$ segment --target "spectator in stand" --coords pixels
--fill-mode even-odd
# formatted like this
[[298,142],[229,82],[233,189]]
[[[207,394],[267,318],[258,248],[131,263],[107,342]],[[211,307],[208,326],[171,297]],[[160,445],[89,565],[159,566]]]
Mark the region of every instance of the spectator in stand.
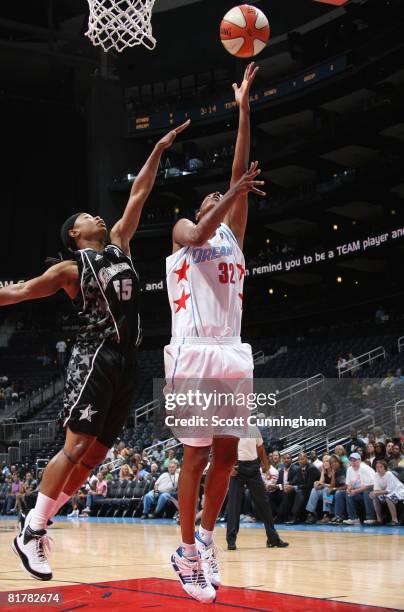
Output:
[[290,512],[290,517],[286,524],[297,524],[301,522],[303,512],[308,501],[314,483],[320,479],[320,471],[314,465],[309,463],[308,455],[304,452],[300,452],[298,457],[299,467],[293,478],[285,488],[286,492],[287,492],[293,489],[295,492],[293,503]]
[[345,448],[348,455],[348,457],[351,453],[356,452],[358,447],[361,447],[365,452],[366,448],[366,444],[362,439],[358,438],[357,431],[357,430],[353,428],[350,432],[350,440],[345,444]]
[[346,482],[347,487],[346,492],[346,501],[348,518],[342,522],[347,525],[352,525],[361,524],[357,512],[356,503],[363,502],[365,509],[365,519],[364,523],[371,526],[377,522],[372,501],[369,496],[370,492],[373,490],[374,482],[374,472],[372,468],[361,461],[359,453],[354,452],[349,456],[350,466],[347,471]]
[[83,486],[72,496],[71,501],[72,507],[72,511],[68,514],[66,518],[78,518],[80,514],[84,509],[86,505],[87,493],[86,488],[87,487]]
[[287,489],[288,483],[292,481],[299,469],[298,465],[292,463],[292,456],[288,453],[282,455],[282,466],[279,471],[278,479],[275,485],[270,485],[267,487],[269,492],[269,501],[273,510],[276,511],[277,516],[274,522],[282,523],[287,520],[294,498],[295,493],[294,489]]
[[120,455],[125,463],[128,463],[130,459],[130,453],[129,449],[125,447],[120,451]]
[[11,493],[12,485],[12,478],[11,474],[10,474],[5,477],[4,483],[5,485],[5,496],[3,504],[1,508],[0,514],[7,514],[6,509],[8,498]]
[[26,509],[26,499],[33,493],[37,486],[37,482],[34,480],[32,472],[26,472],[24,483],[23,481],[20,491],[16,494],[16,498],[15,507],[18,512],[24,512]]
[[386,375],[386,376],[382,381],[379,388],[390,389],[394,386],[394,378],[391,371],[389,370]]
[[266,490],[269,492],[269,487],[276,484],[277,481],[279,476],[279,470],[274,467],[273,465],[269,463],[269,467],[266,473],[262,472],[262,476]]
[[152,463],[150,466],[150,473],[148,473],[147,478],[156,480],[159,478],[160,474],[160,472],[159,467],[157,463]]
[[341,357],[341,355],[338,359],[337,364],[337,369],[338,373],[340,373],[344,371],[346,367],[347,361],[345,357]]
[[16,495],[21,492],[22,486],[18,473],[14,472],[11,477],[11,486],[10,490],[7,494],[5,502],[4,511],[5,514],[11,514],[16,512],[15,504],[16,502]]
[[404,468],[404,442],[401,442],[400,447],[401,457],[398,463],[398,468]]
[[103,479],[108,482],[108,481],[113,480],[113,476],[111,472],[111,464],[107,464],[109,465],[103,465],[100,470],[103,475]]
[[402,370],[401,368],[397,368],[394,379],[394,386],[402,384],[404,384],[404,375],[402,374]]
[[65,341],[63,340],[59,340],[56,345],[57,356],[58,362],[59,367],[62,368],[65,366],[66,360],[66,353],[67,345]]
[[279,450],[275,449],[271,452],[272,456],[270,460],[269,458],[269,454],[268,457],[269,463],[277,470],[279,470],[282,466],[281,456]]
[[[308,514],[306,520],[306,524],[313,524],[318,521],[317,508],[320,501],[322,502],[323,513],[327,512],[327,516],[329,513],[327,507],[328,502],[327,499],[326,492],[331,484],[332,474],[332,470],[330,460],[331,459],[330,455],[324,455],[321,467],[316,466],[321,472],[320,479],[314,482],[306,507]],[[311,466],[316,464],[312,461]]]
[[[143,513],[142,518],[154,518],[163,511],[168,502],[172,502],[178,510],[178,503],[174,496],[177,490],[179,475],[177,471],[177,462],[171,462],[168,466],[168,471],[161,474],[161,475],[155,482],[153,491],[149,491],[143,498]],[[155,507],[154,513],[150,512],[153,507]]]
[[323,467],[323,461],[322,461],[318,458],[316,450],[312,450],[311,452],[310,450],[310,463],[313,465],[321,472],[321,471]]
[[350,352],[348,356],[349,366],[351,368],[350,372],[351,376],[356,376],[359,369],[358,361],[356,357],[355,358],[352,352]]
[[382,306],[379,306],[379,307],[375,314],[375,318],[377,323],[383,323],[385,320],[386,315],[384,310]]
[[372,468],[375,469],[375,464],[377,460],[386,460],[386,447],[384,443],[382,442],[376,442],[375,445],[375,459],[374,459],[372,464]]
[[382,442],[384,445],[386,438],[386,436],[383,430],[380,426],[376,426],[374,429],[374,432],[375,442]]
[[363,448],[359,446],[353,451],[356,452],[360,455],[362,463],[363,462],[365,462],[366,454],[366,449]]
[[[94,487],[87,495],[86,506],[82,512],[80,516],[87,516],[91,513],[91,509],[94,504],[103,499],[107,496],[107,482],[104,478],[102,472],[98,472],[97,476],[97,480]],[[129,470],[129,466],[127,466]]]
[[386,437],[386,460],[387,462],[390,460],[392,453],[392,451],[394,444],[391,439],[387,439]]
[[130,475],[133,475],[133,471],[129,465],[125,464],[121,466],[119,473],[119,479],[121,482],[125,480],[129,480]]
[[[343,522],[346,504],[345,500],[346,478],[346,467],[339,456],[333,453],[330,460],[332,471],[332,475],[331,482],[326,492],[327,497],[334,499],[329,499],[330,503],[328,507],[328,518],[325,513],[321,522],[331,522],[339,524]],[[343,496],[339,502],[338,497],[342,495]],[[330,515],[334,514],[334,518],[330,519]]]
[[373,467],[373,461],[375,460],[376,456],[375,446],[372,442],[368,442],[366,446],[365,459],[364,459],[367,464],[372,467]]
[[155,462],[160,463],[163,461],[164,461],[165,455],[164,451],[162,447],[163,446],[159,446],[154,449],[151,455],[151,457]]
[[170,464],[175,457],[175,451],[172,449],[167,449],[165,455],[166,453],[166,457],[163,462],[162,467],[163,471],[168,469],[169,464]]
[[387,470],[387,462],[379,459],[376,463],[376,473],[374,477],[374,489],[369,496],[373,502],[378,523],[383,524],[382,513],[382,503],[386,502],[388,508],[391,516],[391,521],[386,524],[393,526],[399,525],[396,506],[400,502],[404,501],[404,484],[391,472]]
[[1,481],[4,482],[5,482],[6,477],[11,475],[11,472],[7,465],[5,461],[3,461],[2,466],[1,477]]
[[404,460],[404,456],[401,451],[400,445],[395,443],[392,447],[390,456],[387,462],[388,467],[390,470],[393,469],[400,467],[400,463]]
[[12,402],[12,398],[13,390],[11,385],[9,385],[5,388],[4,392],[5,398],[5,405],[6,407],[10,405]]

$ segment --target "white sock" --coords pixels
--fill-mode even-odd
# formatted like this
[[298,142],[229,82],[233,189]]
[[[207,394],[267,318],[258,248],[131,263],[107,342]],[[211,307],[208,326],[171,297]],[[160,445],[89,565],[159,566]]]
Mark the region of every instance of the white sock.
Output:
[[189,558],[198,556],[197,548],[195,543],[191,544],[187,544],[183,542],[182,542],[181,546],[183,554],[185,557]]
[[61,508],[70,500],[71,496],[66,494],[62,491],[59,495],[56,501],[51,513],[48,518],[49,519],[56,515],[60,508]]
[[39,530],[46,529],[47,525],[48,518],[51,514],[55,505],[56,500],[49,497],[39,492],[36,504],[31,517],[29,525],[34,531]]
[[205,529],[201,526],[200,527],[199,525],[198,534],[200,538],[204,543],[204,544],[209,545],[212,543],[213,539],[213,531],[209,531]]

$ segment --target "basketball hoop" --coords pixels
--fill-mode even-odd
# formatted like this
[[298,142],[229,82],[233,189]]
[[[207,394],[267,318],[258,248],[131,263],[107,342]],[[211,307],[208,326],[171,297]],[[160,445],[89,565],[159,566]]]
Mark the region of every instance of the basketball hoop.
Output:
[[153,36],[151,22],[152,10],[155,0],[87,0],[90,10],[88,31],[85,33],[95,46],[101,45],[105,52],[113,48],[120,52],[126,48],[142,44],[149,50],[153,50],[156,45],[156,40]]

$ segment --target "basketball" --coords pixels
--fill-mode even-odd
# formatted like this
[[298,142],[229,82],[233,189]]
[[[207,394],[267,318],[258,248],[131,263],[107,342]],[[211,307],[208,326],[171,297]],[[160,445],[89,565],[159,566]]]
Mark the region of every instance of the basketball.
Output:
[[265,48],[270,36],[270,26],[266,15],[259,9],[253,6],[245,4],[233,8],[226,13],[221,23],[220,30],[220,37],[223,45],[228,52],[233,55],[242,58],[249,58],[257,55]]

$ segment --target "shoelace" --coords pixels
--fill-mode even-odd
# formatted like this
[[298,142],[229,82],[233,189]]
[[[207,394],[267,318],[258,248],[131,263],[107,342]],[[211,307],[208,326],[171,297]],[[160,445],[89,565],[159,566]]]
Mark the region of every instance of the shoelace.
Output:
[[218,572],[218,564],[217,560],[218,554],[218,549],[217,547],[213,542],[210,546],[205,548],[204,552],[204,556],[203,560],[209,562],[211,570],[215,571],[213,572]]
[[182,576],[185,583],[189,583],[200,586],[204,589],[207,585],[206,578],[203,570],[200,561],[193,561],[187,560],[187,562],[182,562],[180,565],[180,570],[184,570],[188,573]]
[[51,544],[54,542],[52,538],[46,535],[36,539],[36,548],[39,560],[43,563],[47,562],[47,557],[51,551]]

